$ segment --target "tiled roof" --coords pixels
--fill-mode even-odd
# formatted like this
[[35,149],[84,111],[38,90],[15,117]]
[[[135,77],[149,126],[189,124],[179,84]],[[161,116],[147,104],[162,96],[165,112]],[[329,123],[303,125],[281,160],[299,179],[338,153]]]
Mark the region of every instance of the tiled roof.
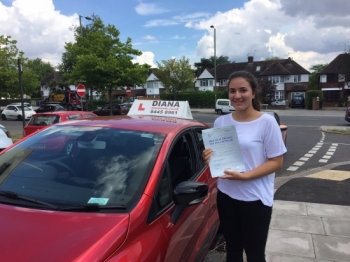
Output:
[[[245,62],[225,64],[219,64],[216,69],[217,79],[227,79],[232,72],[244,70],[250,72],[257,77],[279,75],[290,75],[307,74],[311,73],[305,69],[293,60],[290,58],[287,59],[262,61]],[[213,75],[215,74],[215,69],[211,69],[209,72]],[[260,70],[256,69],[260,66]]]
[[319,72],[319,74],[335,74],[344,73],[345,69],[350,67],[350,54],[339,54],[336,58],[331,61],[324,69]]

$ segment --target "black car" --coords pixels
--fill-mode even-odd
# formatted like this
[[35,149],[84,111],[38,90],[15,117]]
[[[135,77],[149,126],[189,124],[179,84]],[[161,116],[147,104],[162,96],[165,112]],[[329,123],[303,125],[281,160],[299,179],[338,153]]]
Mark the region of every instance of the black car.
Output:
[[350,108],[349,106],[346,110],[345,116],[345,120],[349,122],[350,122]]
[[41,105],[38,109],[34,110],[37,113],[49,112],[58,111],[65,111],[65,108],[58,104],[45,104]]
[[[102,108],[94,110],[93,113],[99,116],[107,116],[111,115],[110,112],[110,104],[107,104],[102,107]],[[121,115],[126,113],[124,111],[119,104],[112,104],[112,115]]]

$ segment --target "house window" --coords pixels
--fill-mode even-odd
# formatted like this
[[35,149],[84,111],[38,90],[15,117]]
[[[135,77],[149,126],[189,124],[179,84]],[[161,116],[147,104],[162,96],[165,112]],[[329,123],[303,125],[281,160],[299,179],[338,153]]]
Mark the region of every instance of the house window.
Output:
[[268,76],[268,80],[272,81],[272,83],[279,83],[279,76],[270,76],[269,78]]
[[284,79],[285,77],[284,76],[280,76],[280,82],[283,83],[284,83]]
[[220,86],[226,86],[227,84],[227,79],[220,79]]
[[294,75],[294,82],[301,82],[301,75]]
[[208,83],[209,86],[214,86],[214,83],[213,85],[214,81],[215,80],[209,80]]
[[282,91],[276,91],[275,94],[275,100],[284,100],[284,92]]
[[147,82],[147,86],[146,84],[147,88],[158,88],[158,86],[159,82]]
[[260,66],[257,66],[256,69],[257,72],[259,72],[261,68]]
[[201,86],[208,86],[208,79],[203,79],[205,80],[201,80],[200,85]]
[[338,74],[338,82],[345,82],[345,74]]

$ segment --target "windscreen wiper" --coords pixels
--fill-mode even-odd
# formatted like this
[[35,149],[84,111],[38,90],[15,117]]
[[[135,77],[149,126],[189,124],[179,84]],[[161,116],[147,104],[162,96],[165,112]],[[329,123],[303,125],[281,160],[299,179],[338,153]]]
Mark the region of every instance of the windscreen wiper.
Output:
[[47,207],[49,207],[53,209],[57,209],[57,206],[51,204],[46,202],[41,201],[31,198],[30,198],[23,196],[17,194],[17,193],[10,191],[0,191],[0,195],[3,196],[4,196],[10,199],[23,200],[23,201],[38,204]]
[[82,204],[84,205],[79,205],[69,206],[58,208],[58,210],[63,211],[96,211],[114,209],[120,209],[124,210],[126,209],[126,205],[115,205],[105,206],[97,204]]

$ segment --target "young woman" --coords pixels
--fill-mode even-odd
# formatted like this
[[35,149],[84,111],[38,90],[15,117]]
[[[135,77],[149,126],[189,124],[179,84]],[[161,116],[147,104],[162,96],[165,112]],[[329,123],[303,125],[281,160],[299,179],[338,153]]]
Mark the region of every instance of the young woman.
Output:
[[[279,126],[273,116],[260,112],[260,104],[257,96],[258,82],[251,73],[244,71],[239,71],[231,74],[228,81],[229,100],[237,111],[217,118],[214,123],[214,127],[235,125],[237,131],[240,149],[242,153],[246,171],[245,173],[223,170],[223,175],[219,177],[217,202],[221,231],[225,237],[227,250],[227,261],[234,262],[243,262],[243,249],[247,256],[248,262],[254,261],[258,262],[265,261],[265,249],[272,212],[275,172],[283,167],[283,154],[287,151],[284,144]],[[203,151],[203,159],[208,163],[213,151],[209,148]]]

